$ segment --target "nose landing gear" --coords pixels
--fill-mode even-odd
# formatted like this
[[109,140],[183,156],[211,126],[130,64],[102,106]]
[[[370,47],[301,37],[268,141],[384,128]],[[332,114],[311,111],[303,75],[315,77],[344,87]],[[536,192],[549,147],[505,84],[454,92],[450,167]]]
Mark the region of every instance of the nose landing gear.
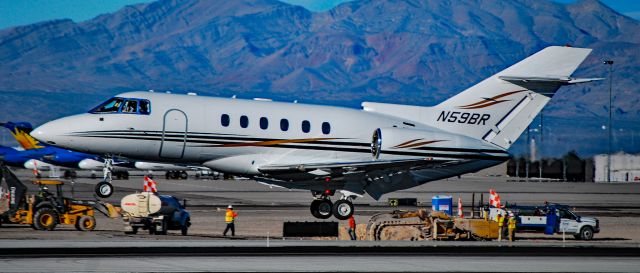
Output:
[[113,185],[111,184],[112,180],[113,159],[107,157],[105,160],[103,171],[103,180],[96,185],[94,189],[97,196],[101,198],[106,198],[110,197],[113,193],[114,189]]

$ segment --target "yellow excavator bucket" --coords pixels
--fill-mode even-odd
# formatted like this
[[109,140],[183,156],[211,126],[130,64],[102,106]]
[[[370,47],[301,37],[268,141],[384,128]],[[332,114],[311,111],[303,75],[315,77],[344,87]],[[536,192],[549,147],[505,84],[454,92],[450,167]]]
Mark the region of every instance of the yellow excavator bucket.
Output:
[[109,203],[106,203],[104,204],[108,211],[108,217],[113,218],[118,218],[121,216],[118,208]]

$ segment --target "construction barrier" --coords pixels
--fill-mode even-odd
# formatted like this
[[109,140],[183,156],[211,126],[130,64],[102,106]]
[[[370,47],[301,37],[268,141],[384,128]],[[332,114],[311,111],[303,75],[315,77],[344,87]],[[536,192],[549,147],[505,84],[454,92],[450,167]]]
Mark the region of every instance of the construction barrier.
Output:
[[338,222],[284,222],[283,227],[283,237],[338,237]]

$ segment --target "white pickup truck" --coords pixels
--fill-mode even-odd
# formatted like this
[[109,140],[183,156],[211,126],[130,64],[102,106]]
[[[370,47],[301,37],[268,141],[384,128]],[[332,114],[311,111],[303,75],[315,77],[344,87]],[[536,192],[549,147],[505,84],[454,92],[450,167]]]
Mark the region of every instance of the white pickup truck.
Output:
[[[569,206],[557,204],[546,204],[548,205],[538,207],[534,206],[509,206],[506,210],[513,212],[517,217],[516,232],[523,232],[543,233],[548,235],[565,233],[573,236],[577,239],[590,240],[594,237],[594,234],[600,232],[599,221],[597,218],[589,217],[582,217],[577,215],[571,210]],[[505,209],[491,208],[490,213],[490,218],[495,219],[498,214],[507,215]]]

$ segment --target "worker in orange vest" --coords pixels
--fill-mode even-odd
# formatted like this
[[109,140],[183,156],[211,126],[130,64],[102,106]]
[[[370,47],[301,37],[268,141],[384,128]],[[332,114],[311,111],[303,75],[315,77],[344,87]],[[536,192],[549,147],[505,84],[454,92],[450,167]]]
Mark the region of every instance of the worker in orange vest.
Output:
[[349,227],[348,232],[350,236],[351,240],[356,240],[356,225],[355,220],[353,214],[349,219]]
[[498,241],[501,241],[502,239],[503,230],[504,222],[504,218],[505,218],[502,214],[498,214],[496,218],[496,220],[498,223],[498,232],[499,230],[498,237]]
[[235,228],[234,223],[235,219],[238,215],[237,213],[233,211],[233,209],[232,205],[229,205],[226,211],[225,220],[225,221],[227,225],[224,231],[223,236],[226,236],[227,232],[231,229],[231,235],[235,237]]

